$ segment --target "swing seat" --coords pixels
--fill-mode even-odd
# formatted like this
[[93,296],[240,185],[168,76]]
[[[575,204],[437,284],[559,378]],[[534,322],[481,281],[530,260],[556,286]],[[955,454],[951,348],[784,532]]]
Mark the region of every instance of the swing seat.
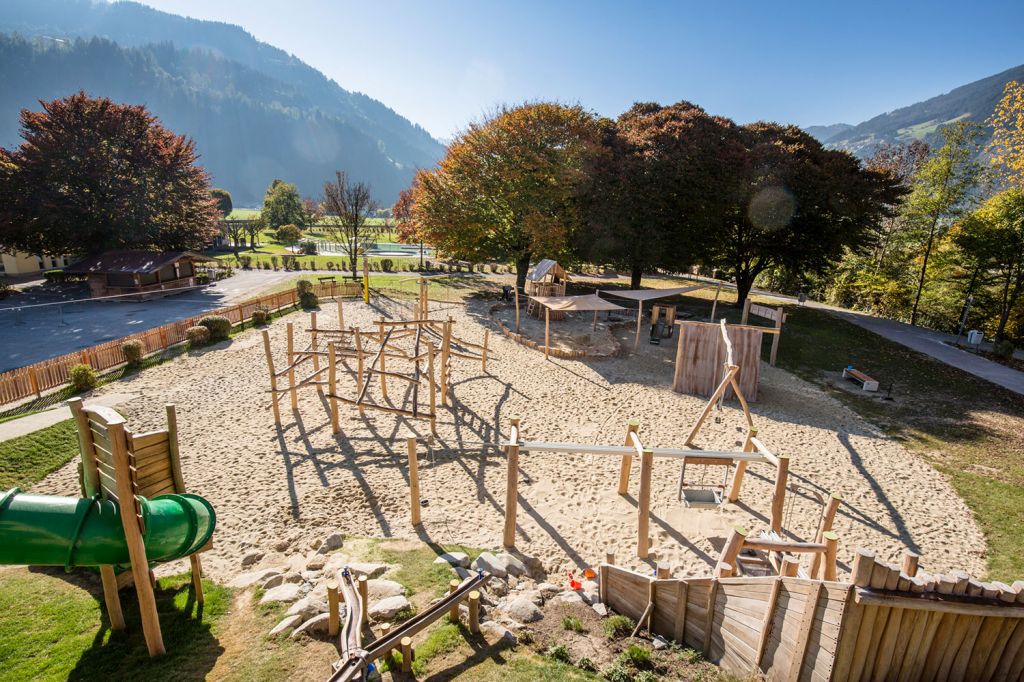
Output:
[[688,508],[707,509],[713,509],[723,505],[723,495],[721,490],[716,488],[704,488],[684,487],[681,492],[681,500],[684,506]]

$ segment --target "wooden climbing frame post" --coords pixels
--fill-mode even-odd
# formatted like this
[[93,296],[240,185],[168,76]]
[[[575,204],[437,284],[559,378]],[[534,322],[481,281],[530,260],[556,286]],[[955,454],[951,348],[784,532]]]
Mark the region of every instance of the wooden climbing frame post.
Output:
[[407,449],[409,462],[410,490],[410,499],[411,511],[410,518],[413,526],[417,526],[421,525],[421,512],[417,446],[417,439],[414,437],[407,437]]
[[506,489],[505,521],[503,537],[503,545],[507,548],[513,548],[515,544],[515,536],[517,509],[517,493],[519,470],[518,472],[519,450],[519,427],[520,419],[512,416],[511,421],[512,426],[509,443],[506,447],[507,470]]
[[780,454],[777,458],[778,462],[777,466],[776,477],[773,495],[771,503],[771,517],[770,522],[771,530],[777,533],[782,533],[782,522],[787,484],[788,480],[789,456],[785,454]]
[[[621,461],[618,491],[619,496],[628,494],[628,488],[631,471],[632,459],[632,454],[624,454]],[[639,420],[635,419],[631,419],[628,423],[624,446],[634,447],[634,434],[637,438],[636,442],[639,442],[638,438]]]
[[649,535],[650,515],[651,483],[653,460],[653,451],[649,449],[642,450],[641,463],[640,486],[638,500],[638,531],[637,556],[642,559],[646,559],[649,554],[650,539]]

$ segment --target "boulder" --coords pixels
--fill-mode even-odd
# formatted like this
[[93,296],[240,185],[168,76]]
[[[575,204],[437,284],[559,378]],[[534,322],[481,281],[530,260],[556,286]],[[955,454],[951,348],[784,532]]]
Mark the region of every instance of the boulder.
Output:
[[290,638],[294,639],[304,634],[310,636],[314,633],[326,633],[329,625],[329,614],[324,613],[309,619],[291,633]]
[[608,615],[608,610],[606,606],[602,603],[594,603],[591,607],[598,615],[603,618]]
[[403,611],[411,608],[411,604],[405,596],[400,595],[386,598],[376,602],[372,602],[368,609],[368,616],[376,622],[389,621]]
[[267,590],[277,586],[284,582],[284,577],[282,574],[278,574],[271,577],[261,585],[264,590]]
[[321,544],[317,550],[319,554],[324,554],[342,547],[344,540],[344,534],[336,532],[324,538]]
[[592,604],[600,601],[600,594],[599,585],[597,582],[589,580],[584,580],[582,583],[582,588],[580,593],[584,601],[588,604]]
[[492,621],[480,622],[480,631],[488,643],[495,644],[501,642],[510,645],[514,645],[518,643],[516,635],[507,628],[496,622]]
[[283,582],[290,583],[299,583],[303,581],[303,577],[300,573],[296,572],[290,572],[283,575]]
[[281,572],[276,569],[263,569],[237,575],[226,584],[230,587],[237,589],[244,589],[256,584],[261,584]]
[[454,566],[458,566],[464,568],[468,568],[470,564],[469,556],[465,553],[461,552],[447,552],[438,556],[433,563],[438,564],[442,564],[446,563]]
[[507,553],[501,553],[495,557],[501,563],[507,574],[518,577],[527,575],[528,571],[526,566],[519,558]]
[[274,627],[270,632],[270,636],[276,636],[298,626],[303,620],[302,616],[298,615],[288,615]]
[[396,596],[405,596],[405,589],[403,585],[395,581],[383,579],[373,579],[367,581],[367,588],[369,599],[374,601]]
[[504,579],[507,575],[504,562],[500,562],[495,555],[489,552],[482,552],[473,563],[473,568],[488,572],[493,576]]
[[351,572],[357,577],[363,575],[367,576],[368,579],[377,578],[386,573],[389,568],[388,564],[372,563],[354,563],[349,565]]
[[279,603],[292,603],[298,600],[302,594],[302,584],[292,583],[284,583],[265,592],[260,601],[261,604],[278,602]]
[[537,588],[544,599],[549,599],[553,597],[557,594],[562,591],[561,588],[553,584],[545,582],[540,584]]
[[262,552],[258,551],[252,551],[247,553],[241,558],[241,567],[247,567],[257,563],[266,555]]
[[273,545],[273,550],[280,552],[284,552],[291,546],[291,541],[287,539],[277,540]]
[[660,635],[655,635],[652,640],[653,649],[657,651],[667,649],[670,645],[669,641]]
[[537,606],[543,606],[544,600],[539,590],[523,590],[516,593],[515,597],[528,599]]
[[296,615],[300,616],[303,622],[318,615],[327,612],[328,608],[326,601],[310,594],[293,603],[285,613],[289,616]]
[[498,597],[506,596],[509,592],[507,584],[501,579],[493,576],[486,584],[485,590]]
[[539,608],[529,598],[523,597],[518,597],[511,600],[505,605],[504,610],[508,616],[520,623],[531,623],[542,619],[543,615]]
[[323,570],[326,564],[326,558],[321,554],[317,554],[307,560],[305,567],[307,571],[318,571]]
[[552,603],[574,605],[585,605],[583,598],[579,593],[571,590],[567,590],[558,594],[549,601]]

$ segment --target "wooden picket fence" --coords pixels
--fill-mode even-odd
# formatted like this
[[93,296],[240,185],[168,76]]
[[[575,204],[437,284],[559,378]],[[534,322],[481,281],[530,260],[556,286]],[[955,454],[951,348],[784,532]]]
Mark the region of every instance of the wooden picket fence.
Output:
[[[125,342],[136,340],[142,342],[145,356],[187,341],[186,331],[204,317],[212,315],[225,316],[236,326],[250,320],[257,309],[264,308],[274,312],[296,305],[298,301],[297,291],[293,289],[248,300],[236,305],[207,312],[113,340],[72,353],[50,359],[0,374],[0,406],[35,397],[41,397],[42,393],[62,387],[69,383],[69,373],[71,366],[85,364],[98,371],[106,371],[127,363],[121,347]],[[352,282],[321,282],[314,285],[314,291],[319,297],[330,298],[362,295],[361,284]]]

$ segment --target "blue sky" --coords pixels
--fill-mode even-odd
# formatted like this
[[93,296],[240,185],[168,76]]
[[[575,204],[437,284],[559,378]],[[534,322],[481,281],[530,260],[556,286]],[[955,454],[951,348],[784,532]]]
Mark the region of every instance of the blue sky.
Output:
[[615,117],[636,101],[672,102],[684,99],[738,121],[771,120],[802,125],[857,122],[1024,63],[1024,2],[975,0],[971,2],[772,2],[590,2],[367,0],[140,0],[145,4],[177,14],[238,24],[260,39],[294,54],[346,87],[375,97],[444,140],[498,104],[545,98],[581,104],[603,115]]

